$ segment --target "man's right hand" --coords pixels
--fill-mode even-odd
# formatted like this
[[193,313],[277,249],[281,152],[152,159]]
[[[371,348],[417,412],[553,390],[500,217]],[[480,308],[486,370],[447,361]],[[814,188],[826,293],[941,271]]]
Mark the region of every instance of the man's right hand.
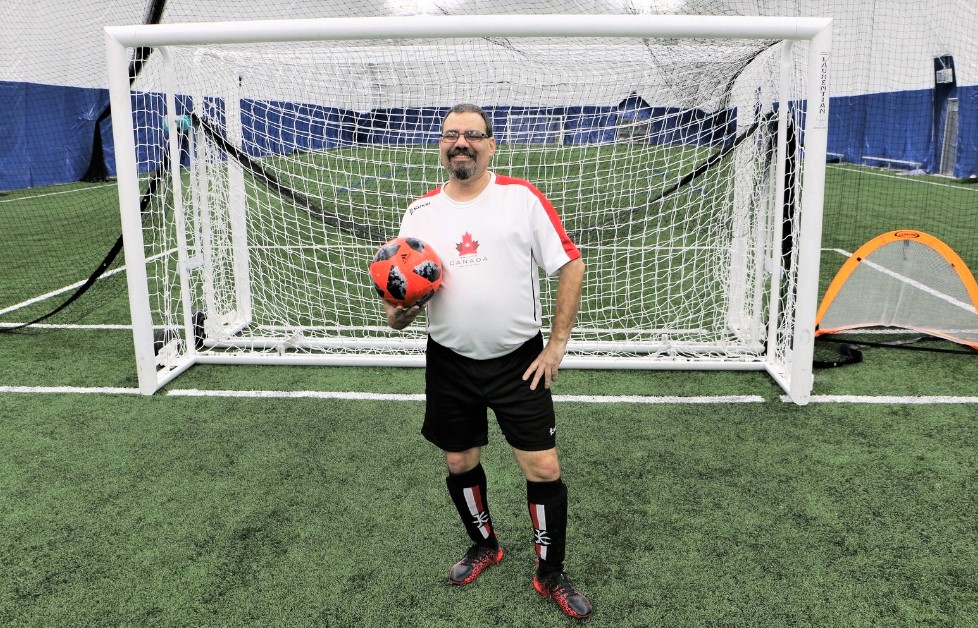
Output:
[[424,306],[414,305],[408,308],[396,306],[384,300],[387,316],[388,325],[397,331],[405,328],[413,322],[424,308]]

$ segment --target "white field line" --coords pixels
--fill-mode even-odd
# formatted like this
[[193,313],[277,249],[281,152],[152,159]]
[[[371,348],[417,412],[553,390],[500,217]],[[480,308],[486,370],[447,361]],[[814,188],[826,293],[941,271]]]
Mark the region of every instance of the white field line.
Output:
[[[866,259],[864,259],[861,263],[881,273],[891,277],[908,285],[949,303],[957,307],[970,312],[974,312],[974,306],[968,303],[965,303],[930,287],[915,280],[888,269]],[[830,249],[851,258],[852,254],[840,249]]]
[[50,394],[139,394],[139,388],[88,387],[58,386],[0,386],[0,393]]
[[752,395],[725,396],[721,395],[713,396],[668,396],[610,395],[606,396],[554,395],[554,402],[587,403],[625,403],[648,404],[707,404],[730,403],[762,403],[766,400],[762,396]]
[[[313,398],[318,399],[338,399],[360,401],[395,401],[416,402],[425,401],[425,394],[369,393],[363,392],[329,391],[283,391],[174,389],[163,394],[172,397],[212,397],[235,398],[286,399]],[[754,395],[730,396],[675,396],[605,395],[601,396],[555,395],[554,400],[559,403],[628,403],[651,404],[709,404],[732,403],[763,403],[765,398]],[[138,388],[0,386],[0,393],[49,394],[139,394]]]
[[[0,315],[7,314],[76,289],[85,283],[85,279],[72,284],[0,310]],[[868,265],[884,273],[905,281],[911,285],[944,300],[952,304],[970,311],[971,306],[934,290],[909,278],[904,277],[880,267],[870,262],[864,262]],[[94,326],[64,325],[57,326],[52,325],[36,325],[37,328],[81,328],[95,329],[108,327]],[[106,278],[125,271],[125,265],[106,272],[99,279]],[[851,257],[852,253],[841,249],[831,248],[822,250],[837,253],[846,257]],[[151,261],[173,252],[168,251],[152,256]],[[642,330],[649,334],[667,330]],[[0,324],[0,325],[1,326],[18,326],[14,323]]]
[[921,179],[905,174],[896,174],[888,172],[868,170],[867,167],[854,164],[827,164],[827,168],[853,171],[864,175],[890,179],[916,185],[928,185],[936,187],[953,188],[956,190],[967,192],[978,192],[978,189],[958,186],[940,181],[919,180]]
[[[863,404],[902,404],[920,405],[943,404],[978,404],[978,396],[885,396],[847,395],[811,395],[809,403],[840,403]],[[788,402],[791,400],[786,396],[781,396],[782,401]]]
[[[351,392],[301,391],[244,391],[176,389],[167,392],[167,396],[201,396],[224,397],[275,398],[322,398],[335,399],[368,400],[425,401],[425,394],[387,394]],[[611,395],[599,396],[554,395],[554,402],[587,403],[665,403],[669,404],[688,403],[763,403],[765,398],[759,396],[665,396]]]
[[[132,324],[45,324],[40,323],[31,325],[31,329],[66,330],[98,330],[121,331],[132,331]],[[20,325],[17,323],[0,323],[0,328],[15,327]]]
[[[359,401],[385,401],[418,402],[425,400],[425,394],[373,393],[337,391],[286,391],[173,389],[163,394],[172,397],[201,397],[295,399],[301,398],[336,399]],[[600,404],[617,403],[674,405],[699,404],[763,403],[765,399],[757,395],[675,396],[607,395],[553,395],[556,403],[585,403]],[[978,396],[874,396],[852,395],[813,395],[809,403],[882,404],[978,404]],[[0,386],[0,393],[41,394],[113,394],[140,395],[138,388],[50,386]],[[789,397],[781,395],[780,400],[785,403],[792,403]]]
[[[166,392],[166,396],[262,398],[308,398],[362,400],[424,401],[424,394],[387,394],[333,391],[248,391],[176,389]],[[704,404],[739,403],[764,403],[764,397],[751,395],[735,396],[678,396],[604,395],[600,396],[584,395],[554,395],[555,402],[564,403]],[[978,403],[978,397],[952,396],[874,396],[812,395],[810,403],[924,404]],[[50,386],[0,386],[0,393],[47,394],[139,394],[139,389],[133,388]],[[57,329],[105,329],[130,330],[132,325],[54,325],[38,324],[36,328]],[[41,297],[0,312],[4,313],[41,299]],[[850,252],[839,249],[825,249],[846,256],[851,256]],[[45,296],[49,296],[66,291],[74,286],[70,286]],[[792,403],[787,396],[781,396],[781,402]],[[124,267],[111,272],[122,272]]]
[[306,398],[358,400],[405,401],[424,401],[426,397],[422,394],[374,393],[358,392],[332,391],[298,391],[218,390],[175,389],[164,393],[168,396],[197,397],[269,398]]
[[[0,311],[0,315],[15,311],[68,292],[73,291],[85,284],[88,279],[85,279],[63,287],[57,290],[46,293],[6,308]],[[113,270],[107,271],[100,276],[99,280],[110,277],[125,270],[124,268],[118,268]]]
[[[86,280],[82,280],[53,291],[32,298],[5,308],[0,309],[0,315],[7,314],[27,307],[68,292],[75,290],[85,283]],[[94,326],[54,325],[47,326],[37,325],[36,328],[87,328],[91,329],[98,328]],[[125,271],[125,265],[106,272],[99,278],[100,280]],[[154,255],[149,261],[155,260],[165,255],[171,254],[174,250],[171,250]],[[825,249],[848,256],[852,254],[840,249]],[[7,323],[0,326],[18,326],[20,323]]]
[[26,201],[32,201],[37,199],[55,196],[61,196],[70,194],[75,195],[89,191],[99,191],[104,187],[115,187],[116,183],[114,181],[103,186],[95,185],[95,186],[65,189],[39,194],[32,194],[28,196],[19,196],[8,198],[0,199],[0,203],[12,203]]
[[[61,288],[8,307],[4,309],[0,310],[0,315],[6,314],[29,306],[77,289],[86,283],[87,278]],[[102,280],[126,271],[125,265],[105,272],[99,276],[98,281]],[[146,261],[154,261],[162,257],[171,253],[173,251],[168,251],[155,255]]]

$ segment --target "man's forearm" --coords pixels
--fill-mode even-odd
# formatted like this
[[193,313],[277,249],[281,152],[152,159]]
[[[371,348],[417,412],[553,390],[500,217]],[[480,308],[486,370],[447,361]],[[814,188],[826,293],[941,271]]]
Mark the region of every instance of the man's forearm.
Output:
[[585,267],[583,261],[579,258],[564,265],[559,272],[556,306],[551,327],[550,339],[566,344],[574,326],[580,305],[581,293]]

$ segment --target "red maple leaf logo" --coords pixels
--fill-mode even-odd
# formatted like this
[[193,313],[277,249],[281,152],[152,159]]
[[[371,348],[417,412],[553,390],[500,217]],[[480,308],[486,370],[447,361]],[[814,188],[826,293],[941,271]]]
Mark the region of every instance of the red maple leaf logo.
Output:
[[471,255],[476,254],[479,246],[479,241],[474,241],[470,233],[466,232],[463,236],[461,242],[456,244],[456,248],[460,255]]

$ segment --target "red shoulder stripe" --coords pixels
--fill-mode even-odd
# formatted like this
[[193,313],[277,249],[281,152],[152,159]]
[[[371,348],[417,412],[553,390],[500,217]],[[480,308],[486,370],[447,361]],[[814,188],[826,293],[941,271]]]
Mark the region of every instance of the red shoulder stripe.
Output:
[[543,193],[528,181],[514,177],[496,174],[495,182],[499,185],[519,185],[528,189],[540,202],[547,214],[554,229],[559,236],[564,250],[570,260],[578,259],[581,255],[575,244],[571,241],[564,228],[560,218],[555,208]]

